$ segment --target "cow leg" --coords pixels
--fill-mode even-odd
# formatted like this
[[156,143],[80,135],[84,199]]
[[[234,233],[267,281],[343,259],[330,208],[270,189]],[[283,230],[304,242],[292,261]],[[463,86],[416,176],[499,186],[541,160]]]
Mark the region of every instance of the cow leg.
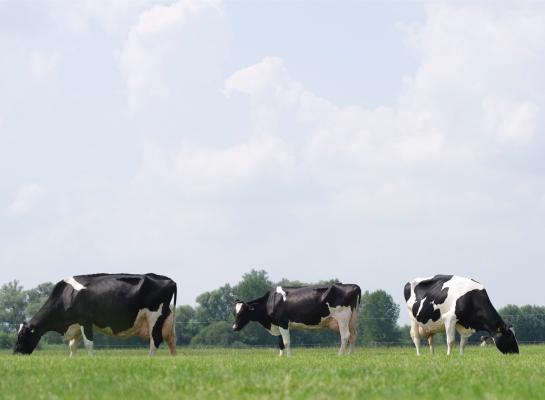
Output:
[[67,330],[64,334],[64,338],[68,341],[68,344],[70,352],[70,357],[72,357],[76,354],[79,342],[79,339],[81,335],[81,330],[79,325],[78,324],[74,324],[70,326],[69,326]]
[[349,334],[349,347],[348,354],[352,354],[352,353],[354,350],[357,339],[357,330],[351,330]]
[[350,335],[349,325],[348,321],[344,318],[340,318],[338,319],[340,338],[341,336],[341,346],[338,353],[339,355],[343,355],[344,354],[346,350],[346,346],[348,342]]
[[412,319],[411,323],[411,327],[410,334],[416,349],[416,353],[418,357],[420,354],[420,336],[419,332],[418,325],[415,319]]
[[464,353],[464,349],[466,344],[469,337],[470,336],[465,335],[461,335],[460,344],[460,354],[463,355]]
[[278,335],[279,342],[278,340],[279,346],[279,355],[280,357],[283,356],[285,346],[284,345],[283,337],[280,335],[279,337]]
[[434,353],[434,335],[429,335],[427,339],[428,340],[429,350],[431,355],[435,354]]
[[176,353],[176,338],[173,313],[170,313],[163,324],[162,331],[162,335],[168,346],[170,354],[175,357]]
[[158,321],[162,314],[163,303],[161,303],[156,311],[150,311],[147,316],[150,340],[150,346],[149,355],[152,356],[156,353],[158,347],[162,341],[161,329],[160,327],[157,331],[156,327]]
[[286,349],[286,353],[288,357],[291,356],[290,338],[290,334],[289,329],[285,329],[281,327],[279,327],[279,329],[284,345]]
[[446,320],[445,323],[445,329],[447,344],[447,355],[450,355],[455,345],[455,332],[456,330],[454,321]]
[[72,357],[76,354],[78,346],[79,341],[79,337],[75,337],[71,339],[70,339],[68,344],[69,346],[70,353],[70,357]]
[[89,356],[93,354],[93,333],[92,326],[90,325],[84,325],[86,326],[81,326],[82,337],[83,337],[85,347],[86,347]]
[[354,350],[354,348],[356,344],[358,332],[357,327],[357,309],[353,309],[349,325],[349,354],[351,354]]

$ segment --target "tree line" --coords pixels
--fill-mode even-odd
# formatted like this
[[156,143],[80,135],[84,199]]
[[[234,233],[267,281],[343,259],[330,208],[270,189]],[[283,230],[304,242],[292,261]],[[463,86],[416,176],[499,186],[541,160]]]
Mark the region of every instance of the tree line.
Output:
[[[310,283],[285,279],[273,283],[265,270],[252,270],[243,275],[241,280],[235,285],[226,284],[216,289],[202,293],[196,299],[196,306],[181,305],[176,308],[176,322],[177,342],[178,346],[216,346],[223,347],[276,346],[278,339],[272,336],[257,323],[253,322],[239,332],[231,331],[234,320],[234,304],[236,299],[248,301],[261,297],[265,292],[276,286],[290,287],[313,284],[324,285],[340,282],[336,279]],[[383,290],[365,291],[362,295],[358,317],[359,345],[411,345],[409,326],[398,326],[400,306],[394,302],[392,296]],[[26,290],[16,281],[5,283],[0,289],[0,348],[12,348],[18,327],[23,320],[29,320],[46,300],[52,291],[54,284],[49,282],[43,283],[32,289]],[[522,342],[545,342],[545,307],[526,305],[521,307],[514,305],[509,305],[498,310],[505,320],[514,326],[518,340]],[[328,330],[318,331],[308,331],[294,330],[292,334],[292,344],[296,346],[338,346],[339,334]],[[123,340],[96,333],[95,338],[96,347],[107,347],[147,345],[147,342],[139,338]],[[41,344],[63,344],[63,337],[51,331],[43,337]],[[479,341],[479,334],[472,336],[473,341]]]

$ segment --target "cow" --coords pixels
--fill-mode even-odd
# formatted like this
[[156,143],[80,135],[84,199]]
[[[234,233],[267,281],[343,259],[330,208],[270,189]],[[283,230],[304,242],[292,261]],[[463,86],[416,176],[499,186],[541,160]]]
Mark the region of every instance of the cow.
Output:
[[311,329],[319,329],[328,328],[340,333],[341,341],[339,356],[345,353],[347,342],[350,344],[349,353],[353,351],[357,336],[357,316],[361,293],[359,286],[354,284],[343,284],[338,283],[328,286],[283,287],[279,286],[267,292],[260,298],[247,302],[236,300],[235,305],[235,322],[233,326],[233,331],[240,331],[250,321],[257,321],[274,336],[279,336],[280,357],[286,348],[287,357],[291,355],[290,338],[290,328]]
[[427,278],[418,278],[406,284],[404,288],[404,295],[407,305],[411,322],[411,337],[415,345],[417,355],[420,355],[420,337],[427,337],[430,353],[433,354],[433,337],[435,333],[445,332],[447,340],[447,355],[451,354],[455,341],[455,331],[458,331],[461,337],[460,344],[460,354],[464,354],[464,348],[469,336],[477,331],[486,331],[493,337],[496,347],[503,353],[520,353],[513,329],[505,323],[492,304],[483,285],[472,279],[451,275],[437,275]]
[[167,277],[151,273],[142,275],[132,274],[103,274],[80,275],[67,278],[57,283],[48,299],[36,314],[27,322],[23,322],[18,329],[17,339],[13,353],[32,354],[43,334],[49,331],[55,331],[63,335],[68,342],[71,358],[75,353],[81,336],[90,355],[93,350],[94,330],[120,338],[139,336],[150,340],[149,354],[153,355],[162,341],[165,340],[172,356],[176,355],[175,336],[175,313],[170,310],[170,302],[174,299],[174,311],[176,306],[177,288],[176,283]]

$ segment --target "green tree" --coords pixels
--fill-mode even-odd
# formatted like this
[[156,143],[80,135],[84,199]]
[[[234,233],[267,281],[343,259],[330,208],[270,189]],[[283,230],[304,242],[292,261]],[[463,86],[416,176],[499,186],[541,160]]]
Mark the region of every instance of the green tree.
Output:
[[518,341],[521,342],[541,342],[545,341],[545,306],[529,305],[520,306],[512,305],[507,305],[498,311],[507,324],[512,324]]
[[412,339],[410,336],[410,329],[411,329],[410,325],[405,325],[401,326],[398,326],[398,336],[400,344],[407,345],[411,345],[413,344]]
[[260,297],[273,287],[273,283],[269,280],[267,272],[263,270],[256,270],[252,269],[249,273],[244,274],[241,281],[234,287],[234,293],[236,297],[246,302]]
[[4,332],[16,332],[19,325],[21,323],[25,320],[25,309],[27,305],[26,297],[22,287],[16,279],[3,285],[0,289],[0,318]]
[[202,323],[208,324],[213,322],[222,321],[232,321],[235,298],[233,293],[233,289],[228,283],[218,289],[203,293],[197,297],[196,319]]
[[45,282],[32,289],[26,291],[25,294],[27,298],[27,304],[25,312],[27,319],[29,319],[38,311],[48,298],[52,292],[54,287],[54,284],[50,282]]
[[0,348],[7,348],[12,347],[15,341],[15,337],[19,324],[25,320],[26,297],[23,291],[23,287],[19,285],[19,281],[15,280],[2,285],[0,289]]
[[193,337],[202,329],[205,325],[200,322],[197,318],[197,314],[195,309],[189,305],[182,305],[176,308],[176,327],[177,345],[188,345]]
[[399,305],[395,303],[391,295],[382,290],[378,290],[373,292],[366,291],[362,296],[358,324],[360,335],[365,345],[375,342],[397,342],[399,339],[399,332],[397,322],[399,315]]
[[224,321],[218,321],[209,325],[204,328],[191,339],[191,345],[215,346],[228,347],[232,345],[238,338],[232,330],[232,324]]

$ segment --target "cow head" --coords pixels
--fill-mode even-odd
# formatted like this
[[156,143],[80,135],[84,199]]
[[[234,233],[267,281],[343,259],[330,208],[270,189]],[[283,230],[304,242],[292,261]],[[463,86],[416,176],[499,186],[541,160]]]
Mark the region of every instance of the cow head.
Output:
[[497,348],[503,353],[506,354],[519,353],[518,344],[512,326],[505,326],[498,329],[498,332],[495,333],[493,337]]
[[20,326],[17,335],[17,340],[14,347],[14,353],[27,354],[31,354],[36,347],[40,339],[40,335],[36,331],[34,326],[28,324],[25,320]]
[[244,302],[237,299],[235,302],[235,308],[234,312],[235,318],[235,322],[233,326],[233,331],[239,331],[250,322],[252,315],[253,315],[254,307]]

